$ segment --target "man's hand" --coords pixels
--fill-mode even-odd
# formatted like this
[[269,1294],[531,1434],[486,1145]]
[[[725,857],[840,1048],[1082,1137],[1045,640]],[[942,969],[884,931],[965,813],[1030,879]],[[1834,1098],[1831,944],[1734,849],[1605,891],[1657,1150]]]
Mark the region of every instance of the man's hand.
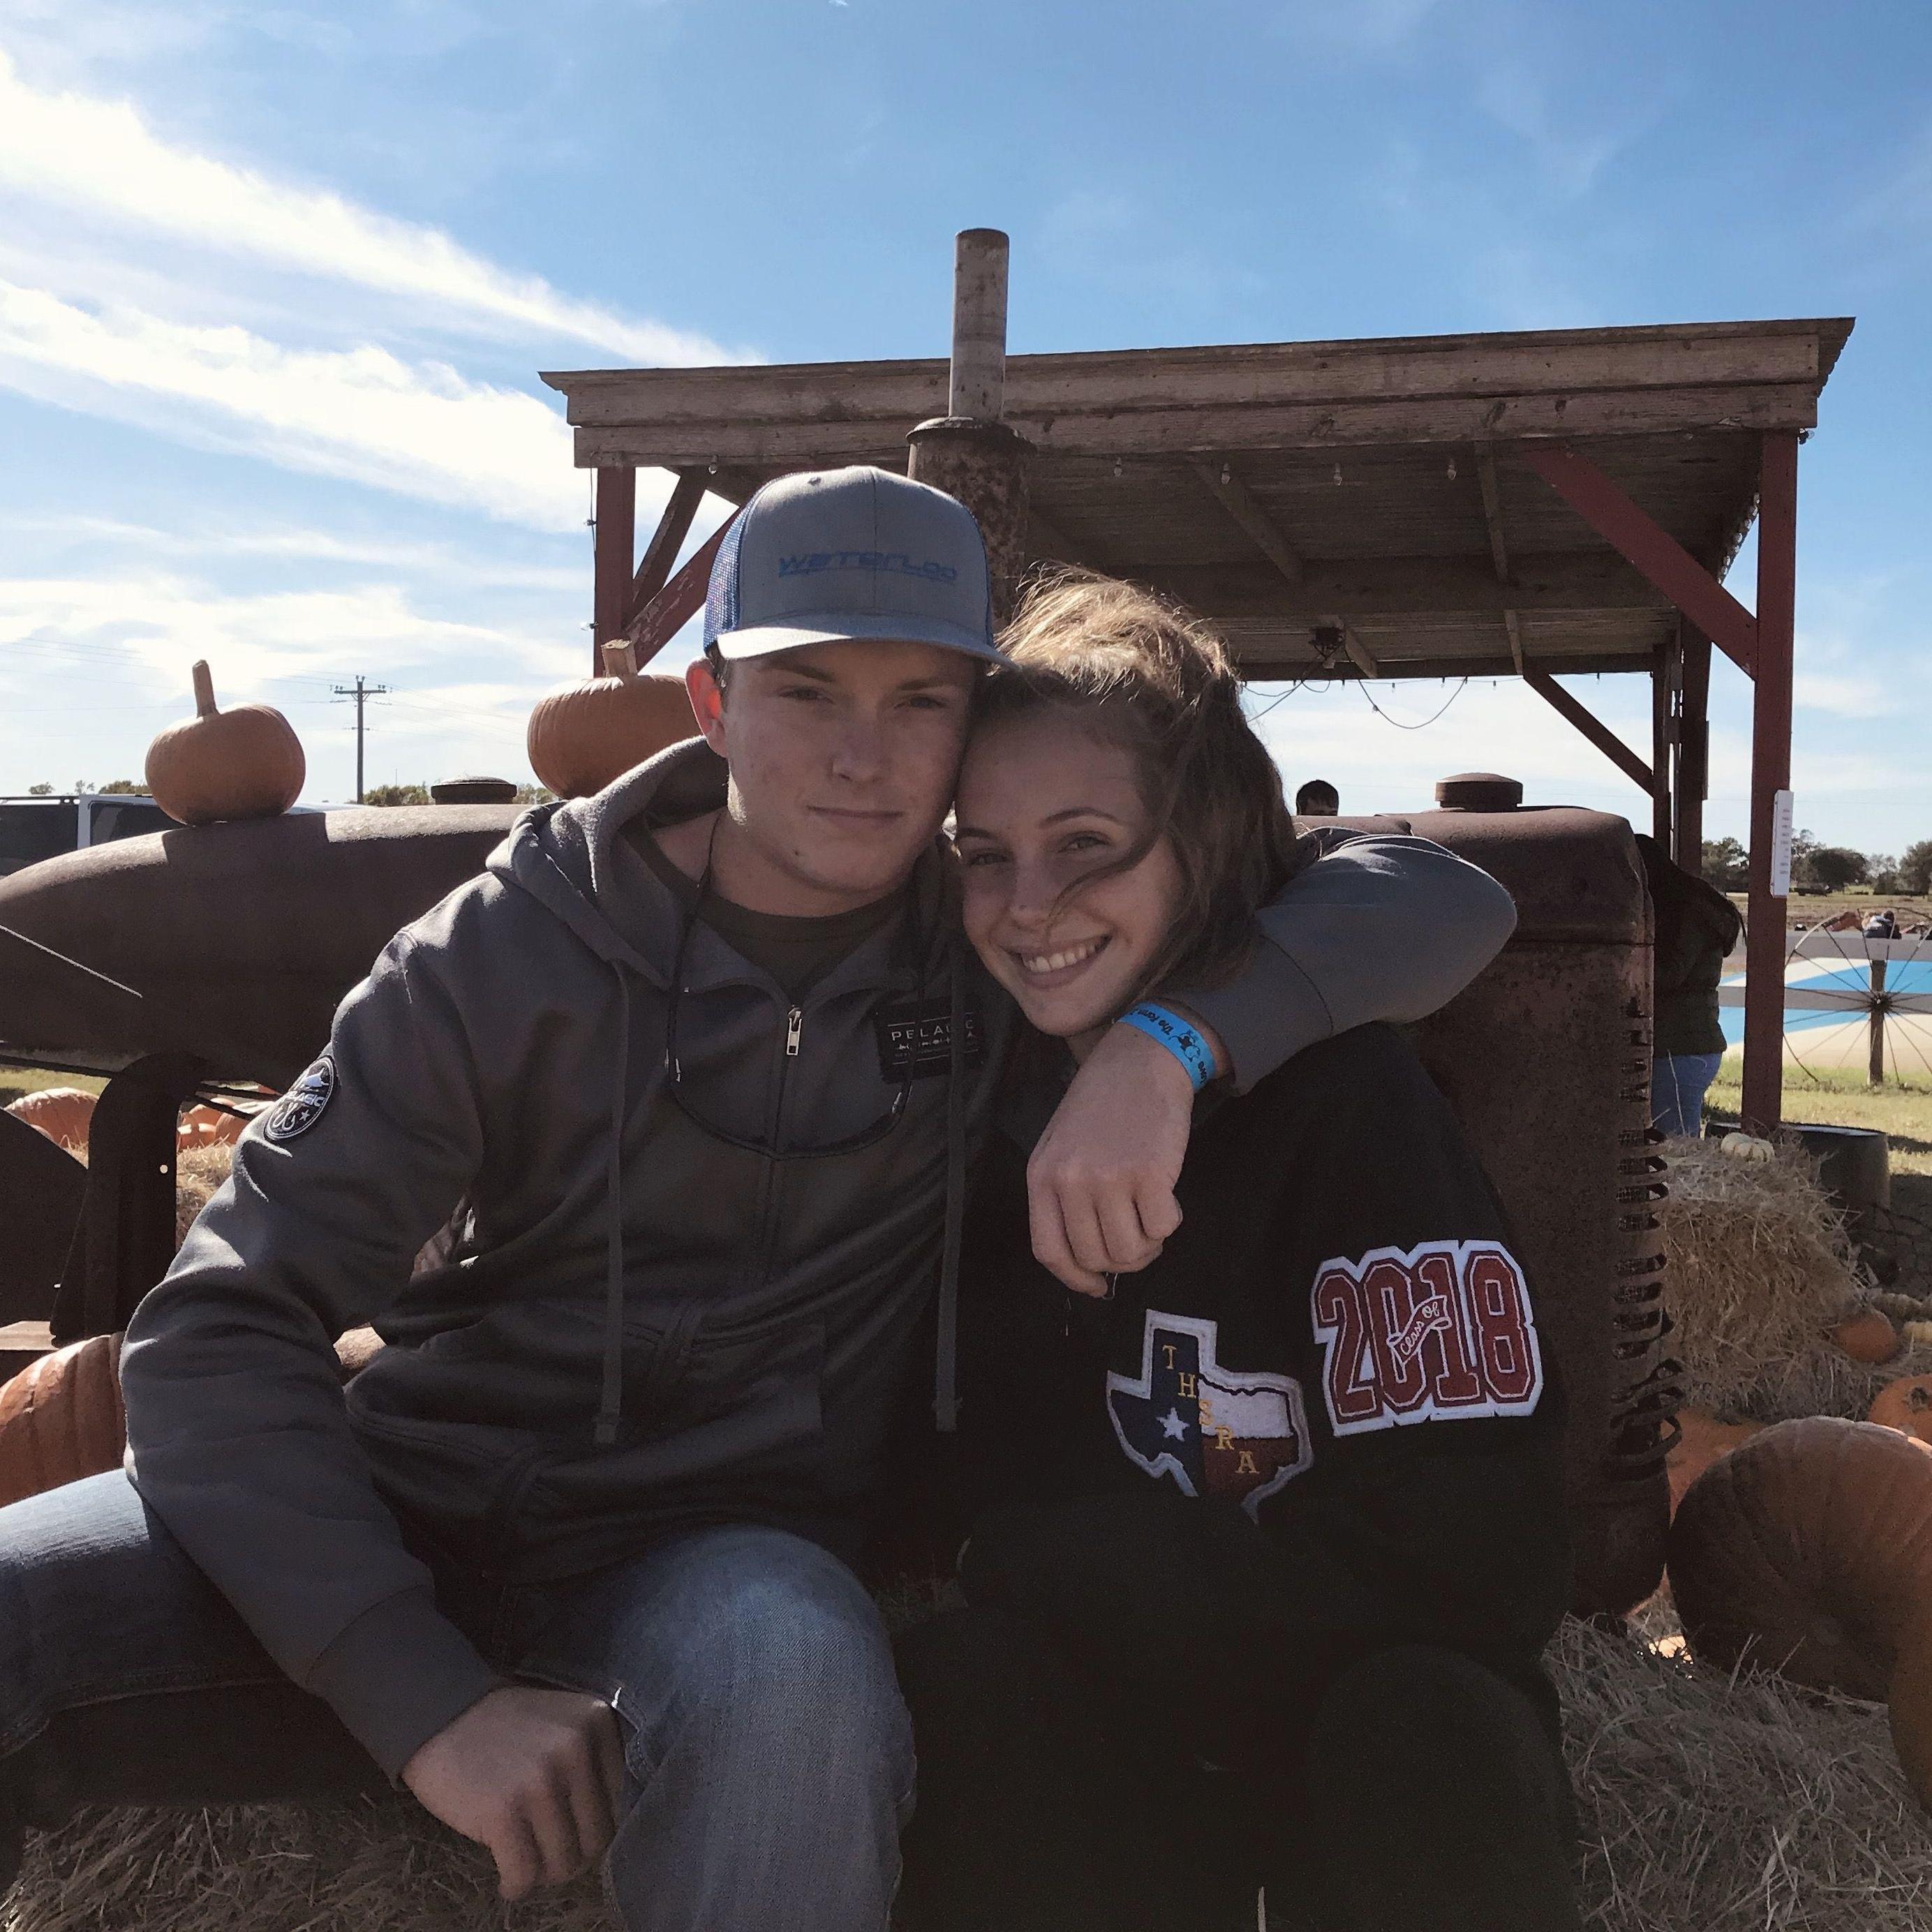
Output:
[[622,1751],[615,1714],[602,1700],[572,1692],[515,1686],[491,1692],[418,1749],[402,1768],[403,1782],[434,1816],[491,1852],[505,1900],[519,1900],[537,1885],[560,1886],[593,1866],[611,1840],[623,1775]]
[[[1194,1092],[1187,1071],[1166,1048],[1131,1028],[1111,1026],[1083,1064],[1030,1157],[1028,1177],[1032,1243],[1036,1257],[1071,1289],[1097,1297],[1107,1292],[1106,1274],[1138,1270],[1152,1262],[1182,1219],[1174,1190],[1188,1145]],[[1201,1028],[1220,1065],[1226,1063],[1220,1043]]]

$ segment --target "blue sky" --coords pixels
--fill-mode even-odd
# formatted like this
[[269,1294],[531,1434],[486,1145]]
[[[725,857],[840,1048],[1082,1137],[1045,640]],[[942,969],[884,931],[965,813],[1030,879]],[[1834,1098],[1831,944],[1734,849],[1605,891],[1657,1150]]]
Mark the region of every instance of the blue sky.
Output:
[[[1801,465],[1798,820],[1826,839],[1890,851],[1932,833],[1932,565],[1924,538],[1932,495],[1932,10],[1911,0],[1857,6],[1448,0],[1054,5],[1031,0],[574,0],[263,5],[208,0],[0,1],[0,790],[137,773],[148,737],[187,707],[188,663],[206,656],[224,698],[281,705],[307,746],[311,802],[352,794],[351,712],[328,690],[361,671],[393,691],[371,713],[370,782],[488,770],[520,778],[528,704],[586,658],[589,485],[538,368],[747,358],[788,360],[944,353],[954,230],[994,224],[1013,236],[1011,346],[1018,351],[1846,313],[1858,320]],[[1426,729],[1399,730],[1350,688],[1289,695],[1264,724],[1289,778],[1333,776],[1352,811],[1416,806],[1441,772],[1485,766],[1523,776],[1533,797],[1641,813],[1636,792],[1527,690],[1472,683]],[[1748,722],[1742,679],[1714,672],[1712,833],[1743,832]],[[1647,686],[1613,678],[1578,686],[1599,712],[1647,745]],[[1393,719],[1428,719],[1454,687],[1376,687]],[[1748,548],[1732,583],[1752,601]]]

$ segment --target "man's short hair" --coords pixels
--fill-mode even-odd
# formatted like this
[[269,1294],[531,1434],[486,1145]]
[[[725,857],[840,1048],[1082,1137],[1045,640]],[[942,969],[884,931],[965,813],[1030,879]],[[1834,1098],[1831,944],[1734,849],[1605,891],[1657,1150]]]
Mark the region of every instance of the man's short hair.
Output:
[[1304,784],[1297,792],[1294,809],[1298,816],[1331,817],[1339,814],[1339,794],[1336,787],[1328,781],[1312,780]]

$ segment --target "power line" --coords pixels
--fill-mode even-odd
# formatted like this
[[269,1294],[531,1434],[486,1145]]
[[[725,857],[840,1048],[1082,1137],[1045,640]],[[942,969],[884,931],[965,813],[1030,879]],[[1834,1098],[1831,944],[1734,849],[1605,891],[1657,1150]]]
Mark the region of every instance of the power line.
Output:
[[364,802],[364,706],[368,697],[386,694],[389,688],[383,685],[367,686],[362,674],[357,674],[353,686],[336,686],[331,688],[336,698],[352,698],[356,708],[356,802],[359,805]]

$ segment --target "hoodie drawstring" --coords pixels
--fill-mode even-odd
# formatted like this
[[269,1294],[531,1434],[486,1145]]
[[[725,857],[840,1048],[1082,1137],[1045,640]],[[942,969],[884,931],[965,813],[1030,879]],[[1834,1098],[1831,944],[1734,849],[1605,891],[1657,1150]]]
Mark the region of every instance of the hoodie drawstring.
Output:
[[611,1117],[607,1162],[607,1288],[601,1399],[594,1439],[599,1448],[615,1446],[622,1411],[624,1342],[625,1272],[622,1172],[622,1142],[627,1108],[631,1012],[629,982],[620,962],[611,961],[618,990],[618,1036],[611,1102]]
[[966,1028],[964,980],[957,940],[948,946],[950,1004],[948,1084],[946,1098],[947,1162],[943,1256],[939,1294],[934,1412],[937,1427],[940,1433],[956,1433],[958,1409],[957,1360],[958,1282],[966,1178],[965,1083],[964,1079]]

